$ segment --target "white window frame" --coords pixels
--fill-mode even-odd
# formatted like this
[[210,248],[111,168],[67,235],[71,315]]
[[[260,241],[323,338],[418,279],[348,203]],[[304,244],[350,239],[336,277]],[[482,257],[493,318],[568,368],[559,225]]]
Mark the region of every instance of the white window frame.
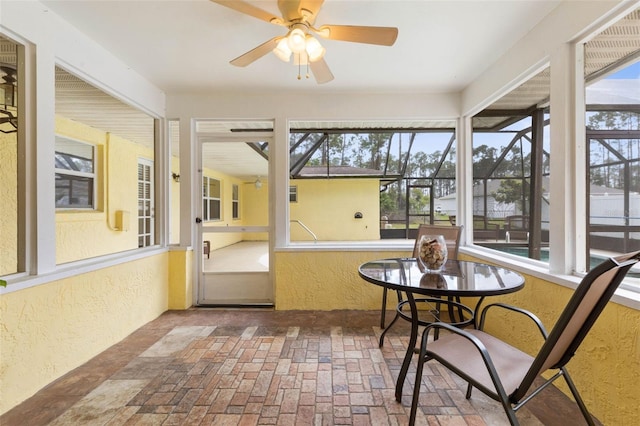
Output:
[[237,220],[241,218],[240,211],[240,205],[239,196],[240,188],[238,184],[232,184],[232,219]]
[[[203,176],[203,183],[202,181],[203,189],[202,195],[203,205],[203,209],[202,213],[203,217],[203,221],[222,221],[222,183],[220,179],[218,179],[206,176]],[[209,191],[211,181],[217,181],[220,189],[220,195],[216,197],[211,195]],[[217,217],[213,217],[209,208],[210,204],[210,201],[218,201],[218,208]],[[205,203],[207,207],[205,209]]]
[[[69,204],[64,206],[58,206],[56,201],[56,210],[96,210],[96,199],[97,177],[96,171],[97,167],[97,151],[95,145],[82,141],[58,135],[55,135],[55,142],[56,146],[55,151],[55,155],[62,154],[73,155],[71,152],[65,152],[62,148],[58,148],[58,144],[63,142],[80,145],[91,149],[91,154],[92,172],[87,172],[55,167],[55,176],[61,175],[65,176],[85,178],[90,180],[91,184],[91,196],[87,206]],[[56,181],[58,180],[54,177]]]

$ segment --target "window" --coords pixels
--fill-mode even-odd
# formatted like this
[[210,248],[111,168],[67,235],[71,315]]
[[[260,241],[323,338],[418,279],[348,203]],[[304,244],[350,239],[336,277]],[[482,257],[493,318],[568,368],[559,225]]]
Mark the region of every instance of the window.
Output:
[[[409,126],[381,128],[379,123],[370,123],[370,127],[350,128],[347,122],[344,129],[319,127],[312,129],[296,129],[298,123],[292,123],[290,134],[290,176],[295,185],[289,186],[290,219],[304,224],[312,233],[308,232],[302,227],[291,228],[290,241],[307,241],[313,236],[322,241],[354,241],[413,238],[420,223],[449,225],[449,215],[455,215],[456,203],[455,185],[456,143],[454,123],[444,121],[413,123]],[[363,218],[354,223],[354,212],[362,212]],[[307,194],[302,201],[298,197],[299,190]]]
[[232,187],[232,218],[235,219],[239,219],[240,217],[239,202],[239,187],[237,184],[233,184]]
[[[624,68],[618,72],[587,87],[586,137],[587,141],[587,174],[590,184],[586,187],[588,218],[587,228],[588,242],[586,267],[590,269],[611,253],[625,253],[640,249],[640,104],[629,95],[627,104],[619,102],[615,105],[609,105],[611,94],[616,90],[632,93],[632,88],[640,84],[637,78],[640,62],[636,62]],[[640,273],[630,272],[627,277],[640,277]]]
[[[155,245],[159,228],[155,225],[156,199],[153,167],[157,140],[155,118],[122,102],[116,97],[70,73],[59,66],[55,66],[55,135],[54,172],[51,177],[55,182],[54,203],[56,207],[55,230],[57,236],[55,255],[57,265]],[[123,125],[123,116],[130,125]]]
[[203,220],[206,221],[221,220],[221,185],[219,180],[204,176],[203,179]]
[[509,253],[547,262],[549,258],[550,182],[550,148],[548,108],[544,106],[549,94],[550,68],[546,68],[473,117],[473,227],[474,243]]
[[95,209],[95,204],[95,146],[65,138],[60,136],[56,136],[55,157],[55,202],[56,208]]
[[[640,92],[640,64],[637,37],[626,32],[630,25],[637,25],[640,9],[636,9],[587,41],[584,46],[585,107],[586,171],[587,184],[584,188],[586,203],[586,245],[578,250],[579,266],[588,271],[608,256],[640,250]],[[640,269],[633,268],[625,277],[622,287],[634,291],[640,291]]]

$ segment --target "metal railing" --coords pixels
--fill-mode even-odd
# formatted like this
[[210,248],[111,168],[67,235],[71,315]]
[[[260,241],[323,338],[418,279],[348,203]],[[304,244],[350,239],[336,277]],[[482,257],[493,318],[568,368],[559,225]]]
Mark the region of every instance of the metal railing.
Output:
[[291,223],[297,223],[313,237],[314,241],[315,242],[319,241],[318,240],[316,235],[303,223],[299,220],[290,220]]

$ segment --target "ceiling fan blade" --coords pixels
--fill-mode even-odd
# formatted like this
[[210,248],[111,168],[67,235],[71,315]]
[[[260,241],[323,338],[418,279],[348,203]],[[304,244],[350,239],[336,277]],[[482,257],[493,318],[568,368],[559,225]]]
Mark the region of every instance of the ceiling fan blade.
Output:
[[395,43],[398,33],[398,29],[394,27],[355,26],[343,25],[323,25],[316,31],[320,36],[328,39],[389,46]]
[[310,67],[313,74],[318,84],[323,84],[328,82],[334,79],[334,77],[329,68],[328,65],[324,59],[319,60],[314,62],[310,62]]
[[240,56],[230,61],[231,64],[240,67],[244,67],[259,59],[264,56],[268,53],[272,51],[276,46],[281,37],[275,37]]
[[251,4],[241,0],[209,0],[218,4],[229,8],[241,13],[251,16],[269,23],[272,23],[278,25],[283,25],[283,22],[281,18],[270,13]]
[[285,21],[292,21],[306,15],[308,24],[314,25],[315,19],[324,1],[325,0],[278,0],[278,7]]

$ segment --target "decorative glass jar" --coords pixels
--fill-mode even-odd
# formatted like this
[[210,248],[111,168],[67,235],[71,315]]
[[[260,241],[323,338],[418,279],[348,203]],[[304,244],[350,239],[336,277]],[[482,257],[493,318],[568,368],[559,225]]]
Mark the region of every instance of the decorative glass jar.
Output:
[[447,246],[443,235],[424,235],[420,237],[419,244],[418,261],[425,273],[436,273],[440,272],[447,260]]

